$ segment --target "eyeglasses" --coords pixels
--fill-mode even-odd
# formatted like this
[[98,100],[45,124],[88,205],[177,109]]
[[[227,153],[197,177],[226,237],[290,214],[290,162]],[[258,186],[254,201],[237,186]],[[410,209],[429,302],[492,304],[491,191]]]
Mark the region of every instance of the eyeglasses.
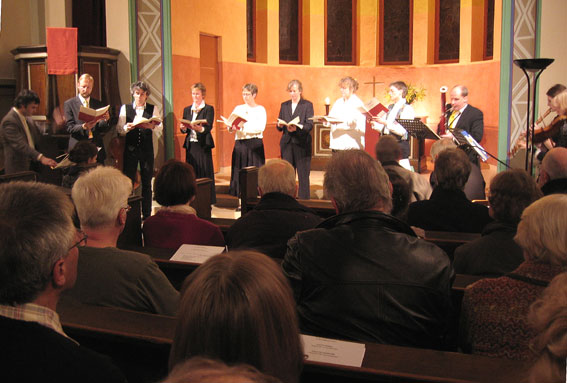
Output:
[[127,212],[128,212],[133,208],[129,205],[127,205],[124,207],[121,208],[123,209]]
[[81,235],[81,239],[69,248],[69,252],[70,251],[74,248],[77,247],[77,248],[86,246],[88,237],[86,233],[85,233],[81,230],[77,230],[77,232]]

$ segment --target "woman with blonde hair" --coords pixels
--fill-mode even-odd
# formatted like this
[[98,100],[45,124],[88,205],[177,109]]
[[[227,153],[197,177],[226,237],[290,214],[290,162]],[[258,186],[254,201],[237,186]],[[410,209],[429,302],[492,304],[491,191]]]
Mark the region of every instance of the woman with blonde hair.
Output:
[[212,257],[188,277],[184,283],[178,314],[178,321],[169,361],[170,369],[189,358],[199,356],[221,360],[229,365],[245,363],[254,366],[262,372],[273,376],[285,383],[298,383],[303,361],[303,351],[299,335],[298,321],[292,291],[278,264],[263,254],[250,251],[236,251]]

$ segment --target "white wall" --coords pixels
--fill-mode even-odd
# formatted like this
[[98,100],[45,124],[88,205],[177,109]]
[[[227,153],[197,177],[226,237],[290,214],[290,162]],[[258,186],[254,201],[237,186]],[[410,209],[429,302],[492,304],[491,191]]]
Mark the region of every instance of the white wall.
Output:
[[122,0],[118,1],[114,0],[106,0],[106,18],[107,40],[107,46],[121,51],[118,62],[119,87],[122,103],[128,102],[132,99],[129,91],[130,83],[130,63],[129,38],[128,0]]
[[542,74],[539,81],[539,110],[542,114],[547,108],[547,99],[545,93],[550,87],[557,83],[560,83],[567,86],[567,44],[565,41],[567,34],[567,0],[544,0],[542,3],[540,53],[540,57],[545,58],[554,58],[555,60]]

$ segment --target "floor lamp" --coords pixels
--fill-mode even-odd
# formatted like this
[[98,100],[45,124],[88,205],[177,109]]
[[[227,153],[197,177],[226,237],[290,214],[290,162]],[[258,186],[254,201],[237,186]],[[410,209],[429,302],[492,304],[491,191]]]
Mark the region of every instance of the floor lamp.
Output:
[[[520,68],[524,73],[526,77],[528,86],[527,114],[526,129],[526,150],[525,169],[531,176],[533,173],[533,159],[535,151],[533,142],[534,138],[534,131],[533,127],[535,123],[535,111],[537,82],[541,74],[554,60],[549,58],[537,58],[533,59],[518,59],[514,60],[514,64]],[[530,75],[531,72],[533,75],[533,100],[531,96],[532,90]],[[531,105],[531,123],[530,120],[530,103]]]

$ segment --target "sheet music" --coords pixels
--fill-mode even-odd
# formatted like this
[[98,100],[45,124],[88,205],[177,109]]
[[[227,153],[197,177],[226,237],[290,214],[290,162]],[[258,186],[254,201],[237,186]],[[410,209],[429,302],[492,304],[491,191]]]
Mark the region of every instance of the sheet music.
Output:
[[304,347],[304,352],[306,356],[306,360],[355,367],[361,367],[365,352],[365,344],[318,337],[301,334]]
[[183,244],[170,259],[172,261],[201,264],[210,258],[221,253],[225,250],[225,247],[217,246],[195,245],[187,244]]

